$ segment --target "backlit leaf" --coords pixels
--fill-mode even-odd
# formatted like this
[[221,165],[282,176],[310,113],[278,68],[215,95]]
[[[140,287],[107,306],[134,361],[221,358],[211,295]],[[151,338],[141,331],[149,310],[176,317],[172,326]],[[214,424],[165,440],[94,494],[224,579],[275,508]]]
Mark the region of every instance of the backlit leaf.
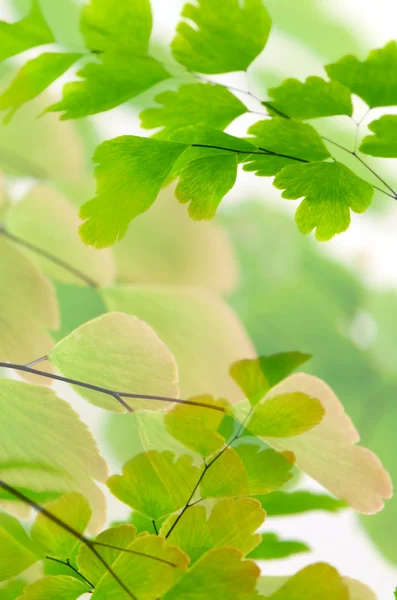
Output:
[[[214,505],[208,518],[206,508],[199,505],[190,507],[183,517],[183,526],[174,528],[169,536],[170,540],[188,554],[192,564],[212,548],[233,547],[240,551],[246,556],[260,541],[261,535],[255,533],[264,521],[265,514],[257,501],[249,498],[242,498],[237,500],[231,499],[220,500]],[[163,525],[160,533],[166,535],[177,517],[173,514]]]
[[210,0],[199,0],[197,5],[186,3],[180,15],[189,21],[183,21],[178,24],[176,35],[171,44],[173,54],[177,61],[190,70],[210,74],[246,70],[263,49],[267,41],[271,26],[270,18],[261,0],[245,0],[240,5],[238,0],[225,0],[221,3]]
[[4,120],[8,122],[19,108],[26,102],[36,97],[71,67],[82,55],[75,53],[68,53],[52,52],[42,54],[37,57],[26,62],[12,81],[10,85],[0,96],[0,110],[9,110]]
[[20,596],[20,600],[42,600],[45,598],[49,600],[53,599],[62,600],[76,600],[89,590],[86,585],[74,577],[64,576],[48,576],[38,580],[26,587],[23,594]]
[[365,61],[361,62],[355,57],[350,55],[346,56],[337,62],[326,66],[325,68],[328,75],[331,79],[340,82],[365,101],[369,107],[390,106],[397,104],[397,42],[391,41],[382,48],[370,52],[368,57]]
[[218,129],[223,130],[234,120],[247,111],[246,106],[225,87],[208,83],[183,84],[177,91],[165,91],[154,98],[160,106],[146,109],[140,114],[142,129],[156,129],[162,127],[160,136],[167,138],[176,129],[193,124],[204,125]]
[[[51,361],[63,375],[69,378],[93,384],[100,387],[127,393],[145,394],[178,397],[177,368],[174,357],[154,331],[147,324],[135,317],[120,313],[108,313],[84,324],[54,346],[49,355]],[[126,409],[114,398],[97,391],[76,386],[76,392],[93,404],[117,412],[122,412]],[[126,399],[128,404],[136,408],[164,409],[164,403],[148,400],[134,399]]]
[[11,24],[4,21],[0,21],[0,61],[23,52],[28,49],[38,46],[51,43],[55,41],[49,28],[43,17],[38,0],[33,0],[30,13],[25,17],[19,21]]
[[81,236],[85,242],[100,248],[110,245],[125,235],[130,221],[149,208],[154,201],[174,163],[186,148],[184,144],[167,142],[133,136],[123,136],[104,142],[98,147],[93,159],[98,165],[95,171],[97,182],[97,196],[82,206],[80,216],[87,221],[80,227]]
[[368,127],[375,135],[366,136],[363,140],[359,149],[362,152],[373,156],[389,158],[397,158],[397,115],[384,115],[377,120],[370,123]]
[[[295,575],[287,580],[285,584],[280,586],[276,583],[276,591],[273,593],[270,592],[275,588],[271,578],[264,577],[260,579],[259,589],[271,600],[317,600],[320,598],[323,600],[349,600],[349,590],[343,579],[336,570],[336,569],[325,563],[317,563],[304,568]],[[267,596],[269,592],[272,594]]]
[[292,540],[281,540],[276,534],[270,533],[266,533],[261,535],[261,543],[247,556],[250,558],[256,560],[270,560],[284,558],[301,553],[310,551],[310,548],[303,542]]
[[305,82],[303,83],[296,79],[286,79],[279,87],[269,89],[269,94],[272,98],[269,105],[280,111],[289,117],[303,120],[338,115],[346,115],[351,116],[353,109],[349,90],[342,85],[335,81],[328,82],[317,76],[307,77]]
[[160,452],[154,450],[138,455],[125,464],[123,468],[123,475],[112,475],[108,481],[108,487],[115,496],[135,510],[152,519],[156,519],[182,508],[188,499],[201,473],[201,469],[193,466],[191,457],[183,456],[175,460],[175,455],[170,451]]
[[277,189],[283,189],[282,198],[295,200],[304,197],[296,212],[295,219],[300,231],[306,235],[316,228],[316,238],[320,241],[326,241],[330,239],[336,234],[344,232],[350,226],[350,210],[361,214],[370,206],[374,190],[372,186],[357,176],[349,169],[341,163],[337,162],[314,163],[302,165],[298,164],[285,167],[275,178],[274,185]]
[[[39,559],[35,552],[32,543],[17,519],[6,514],[0,512],[0,581],[5,581],[14,577],[23,572]],[[3,591],[0,587],[0,596],[3,597]]]

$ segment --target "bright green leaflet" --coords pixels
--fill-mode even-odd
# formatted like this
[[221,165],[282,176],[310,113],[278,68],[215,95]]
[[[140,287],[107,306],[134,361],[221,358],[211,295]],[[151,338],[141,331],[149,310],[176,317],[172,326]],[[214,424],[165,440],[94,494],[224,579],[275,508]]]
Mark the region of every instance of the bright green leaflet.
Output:
[[108,246],[124,236],[131,220],[149,208],[156,198],[164,181],[176,160],[186,148],[184,144],[168,142],[131,136],[122,136],[102,143],[95,152],[94,160],[98,165],[95,170],[97,181],[97,196],[82,206],[80,216],[87,221],[79,229],[84,242],[99,248]]
[[124,503],[151,519],[156,519],[182,508],[188,499],[201,473],[201,469],[192,465],[192,458],[188,456],[177,457],[170,451],[160,452],[153,450],[136,456],[125,464],[123,468],[123,475],[114,475],[110,477],[107,483],[112,493]]
[[271,560],[281,558],[285,558],[297,554],[310,551],[310,548],[303,542],[292,540],[281,540],[276,534],[270,533],[266,533],[261,536],[262,539],[260,543],[247,557],[256,560]]
[[366,136],[363,140],[359,149],[364,153],[373,156],[389,158],[397,158],[397,115],[384,115],[377,120],[370,123],[368,127],[375,135]]
[[291,492],[276,491],[264,496],[255,496],[261,503],[266,512],[267,516],[281,516],[292,515],[319,510],[335,513],[347,507],[344,502],[326,494],[319,494],[308,491],[298,491]]
[[101,57],[103,62],[91,62],[84,66],[77,74],[82,80],[66,83],[63,92],[63,99],[47,108],[46,112],[63,112],[60,118],[63,120],[80,118],[109,110],[133,98],[169,77],[169,73],[159,62],[148,56],[132,56],[115,52],[105,52]]
[[261,0],[244,0],[243,4],[235,0],[224,0],[218,3],[211,0],[199,0],[198,5],[186,4],[182,11],[181,16],[191,21],[194,25],[183,21],[178,24],[176,36],[171,44],[172,51],[176,60],[190,70],[210,74],[223,73],[235,71],[246,70],[263,49],[270,33],[271,23],[269,16]]
[[[38,560],[35,549],[27,535],[17,519],[6,514],[0,512],[0,582],[5,581],[18,575],[28,568]],[[0,595],[2,591],[0,587]]]
[[371,108],[385,106],[392,106],[397,104],[397,42],[391,41],[382,48],[370,52],[368,57],[365,61],[361,62],[353,56],[347,56],[335,63],[327,65],[325,69],[330,78],[343,84],[355,94],[361,97]]
[[81,21],[81,30],[87,45],[93,51],[125,50],[129,53],[137,55],[146,53],[152,29],[152,18],[149,0],[135,0],[131,2],[121,2],[117,0],[90,0],[89,4],[83,7]]
[[[121,313],[108,313],[84,324],[55,345],[49,353],[49,360],[66,376],[72,379],[89,383],[108,389],[128,393],[160,395],[173,398],[178,396],[178,374],[175,359],[162,341],[147,324],[135,317]],[[76,391],[83,397],[96,406],[117,412],[125,412],[126,407],[120,403],[116,397],[107,395],[98,391],[77,386]],[[164,402],[131,398],[125,401],[135,409],[164,409]],[[152,376],[155,371],[156,379]],[[111,359],[117,356],[117,360]]]
[[[170,541],[182,549],[191,558],[191,565],[212,548],[232,547],[238,549],[245,555],[249,553],[260,542],[261,536],[255,533],[264,521],[265,513],[258,502],[250,498],[235,499],[222,499],[213,506],[208,518],[205,506],[198,505],[190,507],[183,517],[183,526],[174,528],[169,537]],[[172,515],[164,524],[159,535],[168,533],[178,515]]]
[[255,435],[263,437],[291,437],[300,435],[310,430],[320,423],[324,415],[324,409],[320,401],[303,393],[295,392],[296,393],[285,394],[266,399],[258,404],[255,409],[246,426],[249,431]]
[[37,57],[25,63],[6,90],[0,97],[0,110],[9,110],[4,119],[7,123],[19,108],[26,102],[36,97],[71,67],[83,55],[76,53],[68,53],[52,52],[50,53],[44,53]]
[[333,567],[324,563],[318,563],[309,566],[302,570],[292,577],[273,594],[269,598],[269,600],[317,600],[320,598],[323,600],[349,600],[349,592],[347,587],[338,573]]
[[302,233],[307,234],[316,228],[316,239],[320,241],[326,241],[332,238],[335,234],[344,232],[350,225],[350,210],[361,214],[370,206],[374,190],[372,186],[354,174],[350,169],[338,162],[315,162],[307,165],[293,165],[285,167],[275,178],[274,185],[277,189],[284,189],[282,197],[288,199],[296,199],[305,197],[296,212],[295,219],[299,229]]
[[33,0],[30,13],[20,21],[11,24],[4,21],[0,21],[0,61],[4,60],[10,57],[18,54],[28,49],[38,46],[51,43],[55,41],[51,31],[48,26],[43,17],[38,0]]
[[59,600],[77,600],[82,595],[88,591],[88,587],[80,581],[73,577],[65,576],[49,576],[38,580],[26,587],[23,594],[21,596],[20,600],[42,600],[45,598],[49,600],[53,598]]
[[194,122],[197,125],[204,125],[223,130],[239,116],[247,112],[247,108],[239,99],[223,86],[207,83],[183,84],[177,91],[166,91],[155,97],[156,102],[161,106],[153,108],[147,108],[140,114],[141,126],[145,129],[154,129],[162,127],[161,132],[156,134],[156,137],[166,138],[178,128],[190,125]]
[[353,109],[349,90],[342,85],[335,81],[328,82],[321,78],[316,76],[311,76],[303,83],[296,79],[286,79],[279,87],[269,89],[269,95],[273,98],[270,102],[270,106],[292,118],[300,119],[304,120],[337,115],[352,115]]
[[237,162],[237,156],[230,153],[228,156],[222,154],[217,156],[203,157],[193,161],[184,168],[179,175],[179,181],[175,192],[178,199],[182,204],[189,203],[188,211],[190,216],[196,220],[211,219],[215,216],[216,210],[222,199],[233,187],[236,181],[238,160]]

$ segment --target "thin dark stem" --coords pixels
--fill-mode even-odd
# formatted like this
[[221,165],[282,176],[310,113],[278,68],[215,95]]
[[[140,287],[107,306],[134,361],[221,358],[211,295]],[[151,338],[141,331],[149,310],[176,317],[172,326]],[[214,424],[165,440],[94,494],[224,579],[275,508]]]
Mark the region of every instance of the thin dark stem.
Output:
[[138,551],[127,548],[122,548],[105,543],[99,542],[93,540],[91,543],[96,546],[99,546],[125,552],[131,554],[140,556],[166,564],[174,568],[178,568],[178,565],[170,561],[163,559],[162,558]]
[[69,558],[65,561],[49,556],[46,556],[46,559],[63,565],[68,567],[80,577],[88,584],[91,589],[95,589],[95,586],[77,569],[71,564]]
[[4,227],[4,225],[0,225],[0,234],[6,237],[12,241],[22,246],[43,257],[72,274],[79,279],[91,287],[95,288],[99,286],[95,281],[71,265],[59,258],[31,243],[7,231]]
[[224,408],[221,407],[193,401],[160,396],[121,392],[105,388],[88,383],[39,370],[23,365],[5,362],[0,362],[0,367],[26,372],[74,385],[99,392],[113,397],[126,408],[129,412],[133,412],[133,410],[123,399],[123,397],[152,400],[174,403],[191,405],[192,406],[201,407],[224,412]]
[[387,187],[394,196],[395,199],[397,199],[397,194],[395,190],[381,177],[374,171],[372,167],[365,162],[364,161],[356,152],[351,153],[357,158],[361,164],[365,167],[382,183]]
[[12,494],[13,496],[32,507],[36,511],[42,514],[54,523],[66,531],[85,545],[90,550],[106,569],[114,579],[132,600],[138,600],[137,598],[122,581],[112,568],[97,550],[89,539],[69,525],[50,512],[44,507],[38,504],[2,480],[0,480],[0,487]]
[[156,536],[157,535],[159,534],[157,526],[155,521],[153,518],[152,523]]
[[43,356],[34,360],[30,362],[23,366],[27,367],[31,367],[42,362],[46,361],[48,358],[48,356],[46,355]]
[[238,154],[252,155],[271,156],[276,156],[286,158],[297,161],[307,163],[310,161],[304,159],[283,154],[264,149],[259,147],[260,152],[256,151],[238,150],[230,148],[220,146],[203,144],[194,143],[190,145],[193,147],[198,147],[211,149],[215,149],[232,152]]

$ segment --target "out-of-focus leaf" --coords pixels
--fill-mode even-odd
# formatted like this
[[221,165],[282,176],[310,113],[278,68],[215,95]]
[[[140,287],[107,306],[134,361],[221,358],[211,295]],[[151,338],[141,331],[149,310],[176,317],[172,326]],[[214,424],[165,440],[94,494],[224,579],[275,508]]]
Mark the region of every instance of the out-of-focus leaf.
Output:
[[[17,519],[6,514],[0,512],[0,581],[5,581],[18,575],[28,568],[38,560],[34,547],[22,526]],[[0,597],[3,598],[3,589],[0,587]]]
[[291,492],[275,491],[270,494],[256,497],[261,503],[268,517],[292,515],[318,510],[330,512],[337,512],[347,507],[346,504],[342,501],[325,494],[320,494],[301,490]]
[[261,535],[261,542],[247,557],[256,560],[270,560],[284,558],[301,553],[310,551],[310,548],[303,542],[292,540],[281,540],[276,534],[270,533],[266,533]]
[[376,135],[370,135],[365,137],[360,147],[360,151],[373,156],[389,158],[397,158],[397,115],[385,115],[377,120],[370,123],[367,127]]
[[[150,326],[135,317],[120,313],[112,313],[104,315],[86,323],[56,344],[49,354],[50,361],[67,377],[112,390],[129,393],[157,395],[169,397],[178,397],[178,372],[174,357]],[[76,387],[76,391],[92,404],[117,412],[124,412],[125,408],[113,397],[91,389]],[[134,408],[145,408],[156,409],[164,408],[164,402],[131,398],[126,402]]]
[[303,569],[283,583],[284,578],[261,577],[258,584],[259,591],[266,595],[269,600],[300,600],[304,598],[306,600],[317,600],[320,598],[323,600],[349,600],[349,590],[343,579],[339,574],[336,569],[325,563],[316,563]]
[[60,314],[60,327],[56,332],[52,332],[53,337],[57,342],[65,337],[78,327],[87,322],[105,313],[106,309],[98,289],[86,286],[86,287],[72,285],[62,284],[58,282],[54,282]]
[[3,600],[16,600],[22,594],[24,589],[26,585],[25,581],[17,579],[10,581],[3,586],[0,586],[0,590],[1,596]]
[[20,600],[42,600],[45,598],[49,600],[52,598],[59,600],[77,600],[81,596],[88,591],[87,585],[84,584],[74,577],[64,576],[49,576],[38,580],[26,587],[23,594],[21,595]]
[[30,13],[19,21],[12,23],[8,23],[4,21],[0,21],[0,61],[20,53],[28,49],[38,46],[51,43],[55,41],[51,31],[48,26],[43,17],[38,0],[32,0]]
[[[95,283],[102,286],[110,285],[113,281],[115,273],[115,267],[111,250],[95,250],[83,244],[77,232],[79,221],[76,209],[70,205],[66,199],[52,187],[47,185],[36,185],[21,202],[11,206],[7,213],[5,221],[7,230],[29,243],[33,244],[42,250],[63,261]],[[60,282],[78,285],[87,285],[85,280],[72,274],[67,270],[35,252],[28,252],[31,259],[49,275]]]
[[[249,498],[241,498],[236,500],[232,499],[224,499],[219,501],[214,505],[208,518],[206,508],[199,505],[190,507],[183,517],[183,527],[174,527],[168,538],[189,556],[192,564],[212,548],[233,547],[246,555],[260,542],[261,536],[255,533],[264,521],[265,513],[258,502]],[[165,535],[169,532],[178,515],[172,515],[163,524],[160,534]]]
[[350,55],[344,57],[334,64],[330,64],[325,67],[326,72],[331,79],[340,82],[348,88],[355,94],[361,97],[371,108],[383,106],[392,106],[397,104],[397,45],[396,41],[391,41],[382,48],[370,52],[368,57],[365,61],[361,62],[355,57]]
[[261,0],[245,0],[243,5],[239,5],[238,0],[225,0],[221,3],[215,3],[210,0],[199,0],[198,5],[186,3],[180,15],[189,21],[182,21],[178,24],[175,38],[171,44],[172,51],[176,60],[191,71],[212,74],[246,70],[263,49],[270,33],[271,23],[269,16]]

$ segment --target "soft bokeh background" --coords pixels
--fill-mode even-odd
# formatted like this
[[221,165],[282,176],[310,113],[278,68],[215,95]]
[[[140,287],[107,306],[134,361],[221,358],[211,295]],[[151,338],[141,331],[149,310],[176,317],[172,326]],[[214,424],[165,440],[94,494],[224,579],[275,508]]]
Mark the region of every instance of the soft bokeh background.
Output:
[[[298,349],[315,355],[307,370],[325,379],[335,389],[361,433],[363,442],[376,450],[397,481],[397,343],[397,205],[377,192],[372,209],[364,215],[353,215],[351,229],[324,245],[299,235],[292,218],[296,203],[283,201],[269,180],[241,172],[238,183],[222,204],[216,222],[224,228],[227,273],[219,289],[243,321],[259,353]],[[324,75],[323,65],[351,52],[363,59],[371,48],[380,47],[396,36],[397,5],[389,0],[264,0],[275,25],[265,51],[250,70],[249,78],[231,75],[213,79],[251,91],[265,99],[266,89],[288,76],[303,78],[313,74]],[[118,109],[76,123],[59,124],[53,115],[32,121],[41,107],[51,103],[46,99],[22,110],[16,121],[0,130],[0,167],[10,173],[14,198],[22,195],[34,182],[28,175],[30,160],[50,175],[77,206],[91,194],[89,157],[98,141],[126,133],[140,133],[138,114],[141,107],[154,104],[152,91]],[[305,540],[314,551],[284,560],[263,562],[263,571],[272,574],[288,574],[314,561],[328,561],[344,574],[361,580],[372,586],[382,600],[392,600],[397,580],[397,499],[375,518],[361,519],[350,510],[336,515],[320,513],[285,519],[273,519],[272,528],[284,538]],[[63,317],[61,337],[79,323],[104,310],[93,291],[57,285]],[[81,49],[74,0],[41,0],[42,9],[60,41],[73,50]],[[183,2],[179,0],[153,0],[155,53],[166,62],[167,50]],[[108,450],[110,439],[114,438],[114,425],[104,424],[102,413],[61,386],[60,393],[72,402]],[[352,147],[356,127],[347,117],[316,123],[321,132],[332,131],[332,138]],[[29,6],[28,0],[0,0],[0,18],[12,18]],[[206,266],[211,260],[211,243],[201,238],[195,251],[204,253],[203,264],[197,266],[200,281],[205,279]],[[145,240],[145,231],[159,231],[168,225],[165,215],[154,216],[161,225],[137,221],[136,231]],[[396,160],[380,161],[372,161],[390,182],[397,182]],[[126,268],[125,280],[142,279],[139,244],[128,250],[136,256],[133,274]],[[230,133],[244,134],[253,117],[243,116],[229,128]],[[114,517],[120,518],[125,508],[115,502],[110,505]],[[55,97],[60,95],[61,85],[58,81],[50,90]],[[365,135],[367,121],[379,115],[371,115],[362,124],[360,132]],[[242,94],[241,98],[254,108],[255,101]],[[364,109],[357,101],[356,115],[359,119]],[[156,257],[156,242],[150,249]],[[229,262],[229,252],[238,258]],[[158,272],[159,284],[165,272]],[[25,54],[35,56],[39,50]],[[307,486],[318,487],[308,480]]]

